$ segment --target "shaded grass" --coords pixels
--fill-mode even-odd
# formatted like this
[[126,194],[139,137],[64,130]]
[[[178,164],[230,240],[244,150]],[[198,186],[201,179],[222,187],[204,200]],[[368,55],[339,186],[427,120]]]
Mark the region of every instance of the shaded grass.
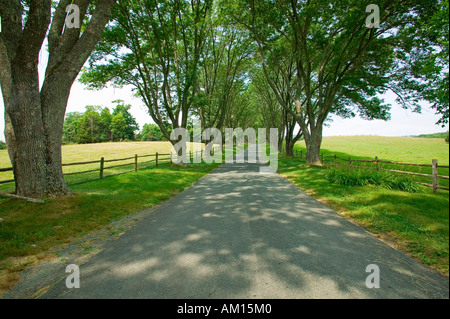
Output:
[[[361,186],[338,185],[330,182],[327,178],[328,169],[324,167],[309,166],[298,158],[290,158],[282,157],[279,161],[279,172],[310,195],[328,204],[335,210],[379,237],[389,242],[396,247],[425,264],[437,270],[448,277],[449,257],[449,194],[445,190],[434,195],[430,188],[419,186],[418,193],[410,193],[402,191],[384,188],[368,184]],[[348,153],[341,153],[345,156],[356,156]],[[361,150],[359,156],[365,155]],[[299,143],[298,150],[303,146]],[[393,157],[392,160],[401,160]],[[330,153],[334,150],[327,149]]]

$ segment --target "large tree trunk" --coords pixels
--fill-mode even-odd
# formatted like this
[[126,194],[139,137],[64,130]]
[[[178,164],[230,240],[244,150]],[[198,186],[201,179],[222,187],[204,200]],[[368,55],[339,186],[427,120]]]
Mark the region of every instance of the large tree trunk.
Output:
[[322,126],[320,125],[311,130],[310,134],[307,134],[307,136],[305,136],[305,140],[307,151],[306,157],[307,163],[307,164],[312,165],[322,165],[320,157],[320,152],[322,140]]
[[295,127],[297,123],[296,119],[294,118],[286,111],[285,115],[286,131],[286,156],[289,157],[293,157],[294,155],[294,147],[296,143],[301,137],[303,135],[302,130],[299,131],[295,137],[294,134]]
[[62,133],[65,111],[72,81],[56,76],[46,80],[40,93],[37,84],[37,71],[26,74],[22,71],[14,78],[13,96],[17,97],[4,102],[11,124],[5,131],[10,157],[14,170],[14,175],[16,183],[16,193],[21,196],[32,197],[57,196],[71,194],[65,181],[62,170],[62,156],[61,151]]
[[320,152],[322,140],[323,124],[324,118],[321,120],[315,120],[310,118],[311,123],[307,124],[305,117],[301,115],[302,113],[302,108],[301,104],[299,100],[295,100],[297,114],[295,118],[301,129],[302,136],[304,137],[307,150],[305,151],[307,152],[306,156],[307,164],[312,165],[322,165],[320,158]]
[[56,73],[47,77],[41,92],[41,102],[43,123],[45,135],[46,169],[48,178],[47,183],[47,193],[53,196],[68,195],[70,191],[67,185],[63,174],[62,165],[62,149],[61,151],[64,118],[71,87],[75,79],[76,75],[71,77],[67,74],[60,74]]
[[[278,153],[282,153],[283,148],[283,144],[285,133],[285,127],[278,129]],[[271,141],[270,140],[270,128],[268,128],[267,131],[268,131],[267,136],[268,134],[267,140]]]
[[8,147],[16,184],[16,193],[21,196],[32,197],[40,197],[45,195],[47,177],[46,176],[46,166],[44,136],[44,131],[42,123],[42,117],[40,105],[39,91],[37,85],[37,69],[34,75],[30,72],[21,72],[20,75],[15,77],[14,81],[12,99],[5,101],[5,108],[11,122],[11,127],[6,135],[6,140]]
[[[71,0],[60,0],[51,20],[52,9],[50,0],[30,1],[29,9],[25,20],[22,19],[24,12],[18,1],[0,1],[0,14],[6,23],[0,39],[0,80],[5,107],[5,135],[15,178],[17,195],[28,197],[58,196],[70,193],[62,172],[61,161],[62,127],[70,89],[77,75],[99,40],[107,23],[116,0],[98,0],[89,22],[81,35],[80,29],[65,28],[66,8]],[[49,57],[44,84],[40,91],[38,69],[39,55],[46,35],[49,39]],[[90,1],[75,1],[81,8],[81,21],[85,17]],[[47,29],[52,21],[51,28]]]

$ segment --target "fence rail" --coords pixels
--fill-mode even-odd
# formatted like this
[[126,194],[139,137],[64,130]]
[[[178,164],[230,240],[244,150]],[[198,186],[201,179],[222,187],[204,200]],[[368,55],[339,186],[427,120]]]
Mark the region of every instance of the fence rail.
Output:
[[[439,179],[450,180],[449,176],[439,174],[439,169],[449,169],[450,165],[439,165],[437,159],[433,159],[431,164],[422,164],[381,160],[376,157],[373,159],[361,159],[343,158],[336,155],[327,155],[321,154],[320,158],[323,165],[327,166],[332,165],[336,166],[341,165],[347,166],[352,169],[371,169],[390,172],[431,178],[432,182],[433,183],[415,182],[421,185],[432,188],[435,194],[440,189],[450,191],[449,187],[439,185]],[[431,174],[407,171],[396,169],[386,168],[380,167],[380,163],[385,164],[405,166],[420,167],[431,168]],[[299,155],[302,160],[307,155],[302,151],[296,151],[295,155]],[[365,163],[374,164],[374,166],[368,166],[354,165],[354,163]],[[329,158],[332,160],[330,164]]]
[[[115,159],[106,159],[103,157],[99,160],[79,162],[69,163],[63,163],[61,167],[66,167],[90,165],[99,164],[98,168],[72,172],[64,173],[63,176],[71,176],[98,172],[98,177],[79,181],[70,182],[69,185],[74,185],[102,179],[108,177],[120,175],[138,171],[139,169],[143,169],[151,167],[158,167],[161,165],[172,164],[172,153],[168,154],[164,154],[154,153],[156,154],[142,155],[136,154],[133,156]],[[105,175],[105,171],[118,168],[126,167],[129,166],[133,166],[132,170]],[[14,183],[15,179],[1,180],[0,185],[3,184]],[[104,165],[106,164],[127,161],[132,161],[132,162],[109,166]],[[12,166],[7,168],[0,168],[0,172],[6,172],[13,171]],[[139,163],[139,159],[146,159],[154,157],[153,159],[144,161]],[[191,151],[189,156],[192,156]]]

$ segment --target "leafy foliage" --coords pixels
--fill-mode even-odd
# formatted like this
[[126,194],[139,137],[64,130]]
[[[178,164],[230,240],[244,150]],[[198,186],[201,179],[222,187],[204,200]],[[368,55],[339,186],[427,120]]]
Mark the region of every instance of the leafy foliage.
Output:
[[139,128],[133,116],[129,113],[130,105],[123,104],[123,101],[113,101],[117,103],[112,115],[108,108],[103,108],[100,106],[86,106],[86,111],[83,113],[75,112],[67,114],[64,122],[63,131],[63,144],[78,143],[82,144],[89,143],[97,143],[109,141],[126,140],[134,140],[136,132]]
[[144,141],[160,141],[164,140],[164,137],[161,130],[158,125],[154,124],[144,124],[143,129],[140,134],[141,134],[141,140]]
[[176,128],[180,126],[186,128],[191,111],[193,99],[197,89],[199,65],[204,46],[206,18],[211,11],[213,0],[190,1],[186,0],[149,1],[125,0],[119,2],[115,8],[113,16],[114,20],[107,29],[101,42],[90,59],[89,67],[81,77],[81,81],[94,89],[99,89],[110,83],[116,86],[131,85],[148,108],[149,113],[168,140],[170,135],[165,126],[164,122],[170,122],[171,126]]
[[449,4],[448,0],[442,0],[438,1],[431,1],[419,11],[419,18],[414,20],[399,32],[399,36],[403,43],[403,50],[399,52],[399,58],[402,62],[404,66],[401,73],[402,77],[401,86],[415,90],[419,93],[421,98],[427,100],[441,117],[437,124],[444,126],[449,123]]

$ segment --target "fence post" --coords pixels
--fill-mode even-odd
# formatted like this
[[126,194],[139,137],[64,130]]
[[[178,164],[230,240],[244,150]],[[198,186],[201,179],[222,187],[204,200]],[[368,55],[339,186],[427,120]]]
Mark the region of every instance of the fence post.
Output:
[[321,162],[323,166],[324,164],[324,155],[322,152],[321,157]]
[[349,168],[352,169],[352,161],[350,156],[349,159]]
[[135,172],[139,171],[138,170],[138,156],[136,153],[135,158],[135,164],[134,162],[135,166]]
[[170,151],[170,163],[171,167],[173,163],[172,160],[172,151]]
[[104,160],[105,160],[103,156],[100,161],[100,179],[103,179],[104,177]]
[[433,193],[437,193],[438,191],[438,161],[437,159],[433,159],[432,162],[432,175],[433,183],[432,181],[433,189]]
[[335,153],[334,158],[334,165],[336,168],[337,164],[337,156]]
[[375,158],[376,170],[379,171],[379,163],[377,155]]
[[156,167],[158,167],[158,151],[156,154]]

